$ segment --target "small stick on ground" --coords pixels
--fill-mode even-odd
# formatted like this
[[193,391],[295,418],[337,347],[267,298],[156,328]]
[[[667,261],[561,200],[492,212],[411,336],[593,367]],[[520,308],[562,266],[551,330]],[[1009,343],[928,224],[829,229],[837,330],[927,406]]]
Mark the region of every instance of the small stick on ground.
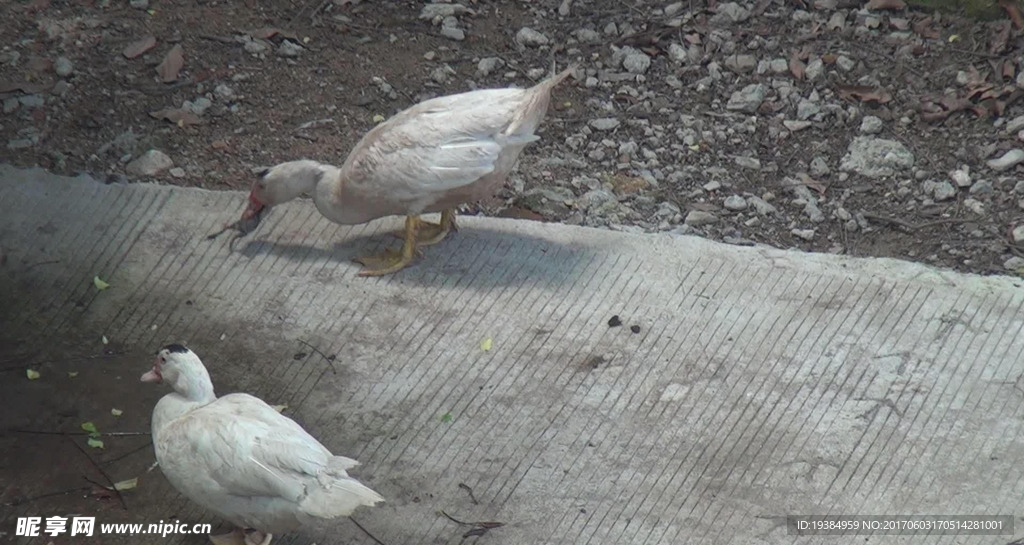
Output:
[[[90,456],[86,450],[73,439],[69,437],[69,441],[83,454],[89,461],[92,466],[105,478],[109,485],[109,487],[117,496],[124,510],[128,510],[127,505],[120,491],[116,487],[114,482],[106,471]],[[105,487],[107,485],[101,485]]]
[[386,545],[382,541],[371,533],[352,517],[349,517],[349,520],[354,524],[364,533],[373,540],[373,541],[379,545]]
[[969,223],[974,220],[960,218],[947,218],[926,222],[919,224],[912,224],[903,220],[893,217],[883,216],[867,213],[862,214],[866,219],[887,222],[904,228],[910,231],[914,231],[930,227],[946,224]]
[[[96,432],[68,432],[37,430],[14,429],[10,429],[9,432],[16,433],[42,435],[71,436],[77,436],[96,435]],[[114,437],[137,436],[146,436],[151,435],[151,432],[104,432],[99,434],[102,436]]]
[[478,505],[479,503],[474,494],[472,488],[464,483],[458,483],[458,488],[465,490],[468,494],[472,503]]
[[499,528],[505,525],[505,523],[499,522],[466,522],[458,520],[443,510],[439,510],[440,514],[457,524],[464,526],[472,526],[474,527],[462,535],[463,538],[474,537],[474,536],[479,537],[484,535],[492,529]]
[[298,341],[312,350],[319,355],[331,365],[332,373],[337,375],[337,371],[334,362],[336,358],[332,356],[330,357],[326,355],[320,350],[308,342],[298,338]]

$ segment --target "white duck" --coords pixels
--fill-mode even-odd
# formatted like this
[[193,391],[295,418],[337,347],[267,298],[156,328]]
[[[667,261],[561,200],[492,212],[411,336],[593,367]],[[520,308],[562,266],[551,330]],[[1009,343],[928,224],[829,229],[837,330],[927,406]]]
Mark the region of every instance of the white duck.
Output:
[[[357,258],[365,267],[361,276],[392,274],[409,265],[418,253],[418,247],[438,243],[451,231],[456,229],[455,206],[490,196],[499,189],[524,148],[540,138],[534,134],[546,113],[552,89],[575,70],[571,67],[528,89],[487,89],[431,99],[406,109],[374,128],[359,141],[341,168],[308,160],[285,162],[269,169],[253,184],[247,209],[237,224],[255,226],[265,208],[291,200],[305,193],[311,195],[319,211],[330,220],[342,224],[358,224],[389,215],[407,215],[401,251],[387,250],[382,255]],[[441,212],[440,224],[420,221],[419,214]]]
[[240,393],[217,397],[206,369],[200,359],[184,346],[173,344],[159,350],[154,367],[140,378],[144,382],[166,382],[175,390],[159,400],[152,414],[152,435],[157,461],[168,481],[186,497],[237,526],[234,532],[209,538],[217,545],[268,545],[274,533],[287,532],[314,521],[350,515],[359,506],[371,506],[384,500],[381,496],[348,475],[347,470],[357,465],[357,461],[333,454],[297,424],[258,398]]

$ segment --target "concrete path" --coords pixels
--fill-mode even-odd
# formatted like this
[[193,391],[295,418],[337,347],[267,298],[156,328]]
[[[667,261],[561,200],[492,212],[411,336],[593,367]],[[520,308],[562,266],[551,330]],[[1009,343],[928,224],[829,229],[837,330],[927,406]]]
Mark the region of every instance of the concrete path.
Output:
[[[184,342],[205,359],[219,393],[243,390],[279,405],[333,450],[363,462],[354,474],[389,499],[385,506],[357,513],[356,520],[387,545],[461,543],[467,530],[439,514],[440,509],[460,520],[505,522],[472,542],[494,544],[865,543],[864,536],[787,536],[786,514],[1020,514],[1024,471],[1024,290],[1020,279],[966,276],[893,260],[859,259],[714,244],[694,237],[644,236],[525,221],[461,218],[462,231],[433,248],[413,268],[382,279],[357,278],[352,256],[398,242],[382,233],[401,225],[396,217],[353,228],[328,223],[307,200],[275,209],[256,233],[229,249],[227,237],[204,239],[242,211],[245,195],[147,185],[110,185],[4,168],[0,170],[1,347],[4,427],[74,431],[86,419],[105,430],[148,430],[150,411],[163,390],[136,382],[162,343]],[[71,494],[3,507],[0,530],[13,533],[13,516],[97,510],[100,520],[219,522],[177,497],[155,469],[146,437],[108,437],[105,449],[89,451],[114,481],[139,475],[140,487],[123,494],[127,512],[116,499]],[[52,491],[51,467],[21,454],[62,451],[60,469],[78,486],[98,473],[65,439],[9,431],[0,440],[0,490]],[[280,537],[280,543],[373,543],[353,525],[343,521],[329,535],[322,529]],[[1019,518],[1015,535],[870,538],[869,543],[1007,543],[1024,535]],[[203,543],[197,536],[149,539],[147,543]],[[31,364],[42,376],[29,381],[22,369]],[[111,285],[97,291],[94,275]]]

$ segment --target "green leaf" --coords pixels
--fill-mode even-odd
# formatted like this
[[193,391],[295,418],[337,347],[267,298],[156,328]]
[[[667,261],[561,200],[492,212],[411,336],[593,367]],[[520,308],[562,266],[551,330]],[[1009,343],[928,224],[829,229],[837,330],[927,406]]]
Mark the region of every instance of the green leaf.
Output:
[[104,442],[101,440],[90,436],[87,440],[87,445],[93,448],[104,449]]
[[92,434],[98,434],[98,431],[94,423],[90,421],[81,424],[81,429]]
[[40,378],[40,374],[38,371],[31,369],[26,369],[26,375],[29,380],[35,380]]
[[123,411],[119,409],[115,408],[111,408],[111,414],[116,417],[122,416],[123,412]]
[[68,377],[70,378],[74,378],[78,376],[79,372],[77,371],[71,371],[73,372],[68,372]]
[[93,282],[95,287],[100,291],[107,290],[110,286],[107,282],[103,281],[99,276],[94,276]]
[[480,346],[483,351],[489,351],[492,349],[493,345],[493,339],[489,337],[482,341]]
[[453,419],[452,413],[448,412],[441,416],[441,422],[443,423],[447,423],[451,422]]
[[114,489],[118,491],[128,490],[136,488],[138,484],[138,478],[133,478],[114,483]]

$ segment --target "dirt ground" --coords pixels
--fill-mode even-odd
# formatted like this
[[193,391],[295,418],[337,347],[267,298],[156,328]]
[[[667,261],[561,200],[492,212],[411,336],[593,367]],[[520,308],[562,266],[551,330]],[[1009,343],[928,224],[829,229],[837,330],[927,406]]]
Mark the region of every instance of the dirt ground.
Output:
[[[1023,113],[1015,81],[1022,64],[1020,32],[1007,20],[976,22],[949,15],[905,9],[865,9],[845,1],[783,2],[766,0],[727,10],[719,4],[609,0],[469,2],[445,21],[421,18],[424,2],[325,0],[134,0],[31,0],[0,4],[4,32],[0,49],[0,92],[6,115],[0,117],[0,160],[20,165],[39,165],[60,173],[88,172],[112,181],[148,179],[185,186],[243,189],[251,184],[253,168],[304,157],[340,164],[353,144],[376,122],[428,97],[486,87],[529,85],[556,65],[580,62],[579,76],[558,90],[540,142],[530,147],[504,191],[493,200],[463,211],[643,231],[675,231],[741,244],[759,243],[862,256],[892,256],[982,273],[1016,274],[1024,269],[1024,243],[1013,234],[1024,220],[1024,191],[1016,167],[994,169],[986,162],[1020,146],[1007,121]],[[842,168],[844,158],[868,115],[882,121],[878,137],[903,145],[914,156],[913,165],[878,177]],[[151,176],[139,175],[125,164],[149,149],[162,150],[175,164]],[[731,108],[731,95],[756,82],[766,85],[768,95],[751,109]],[[176,45],[183,51],[183,68],[163,81],[156,68]],[[939,197],[935,189],[966,165],[970,178]],[[544,34],[546,45],[517,38],[524,26]],[[651,66],[630,69],[623,59],[639,52]]]

